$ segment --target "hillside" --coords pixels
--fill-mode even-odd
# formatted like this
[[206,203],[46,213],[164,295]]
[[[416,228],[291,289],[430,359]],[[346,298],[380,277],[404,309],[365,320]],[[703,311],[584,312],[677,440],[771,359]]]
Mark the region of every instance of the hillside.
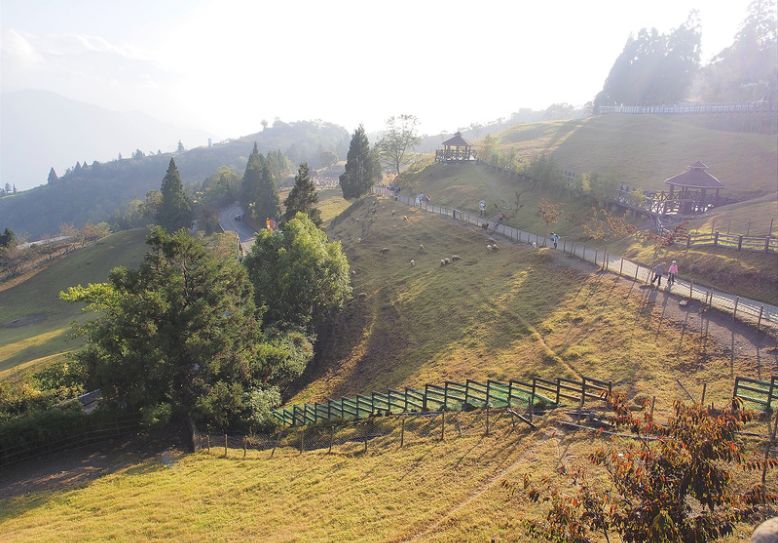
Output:
[[60,291],[73,285],[104,281],[114,266],[137,266],[146,250],[144,228],[113,234],[100,240],[91,246],[77,251],[55,262],[22,283],[0,292],[0,379],[7,377],[16,369],[26,369],[40,362],[57,360],[57,353],[77,348],[81,341],[70,337],[70,321],[84,319],[79,306],[61,301],[57,296]]
[[184,184],[190,186],[215,173],[218,167],[226,164],[242,174],[247,158],[255,141],[262,152],[281,150],[293,163],[306,161],[316,165],[322,149],[333,151],[343,157],[349,141],[346,129],[330,123],[305,121],[290,123],[277,122],[261,132],[207,147],[199,147],[179,153],[167,153],[93,164],[69,175],[62,175],[59,181],[52,185],[45,185],[0,199],[0,228],[8,227],[18,233],[35,238],[47,233],[56,233],[62,223],[72,223],[78,227],[88,222],[99,222],[105,220],[133,199],[142,199],[149,190],[158,189],[171,157],[174,157]]
[[[778,256],[745,251],[739,253],[731,249],[701,247],[688,251],[681,247],[670,247],[657,256],[654,245],[632,237],[604,242],[591,242],[582,227],[591,221],[593,201],[573,194],[533,185],[515,176],[475,164],[429,164],[423,162],[404,175],[404,194],[423,192],[429,195],[433,203],[477,213],[479,199],[487,201],[487,215],[494,220],[502,213],[507,224],[532,232],[543,234],[553,230],[567,240],[598,245],[631,258],[646,266],[652,265],[657,258],[678,259],[682,274],[698,283],[770,303],[778,303],[778,290],[774,287],[778,281]],[[769,227],[771,212],[776,214],[774,195],[767,195],[755,200],[724,206],[710,217],[693,222],[689,228],[708,227],[707,222],[718,216],[717,222],[724,232],[731,217],[733,230],[739,225],[745,228],[747,221],[752,220],[753,230],[763,235]],[[543,199],[560,204],[561,214],[557,223],[547,225],[538,212],[538,205]],[[638,222],[638,227],[653,231],[652,222]]]
[[[354,270],[355,297],[325,340],[301,390],[290,401],[301,401],[389,387],[457,379],[586,374],[615,380],[616,386],[634,396],[657,396],[657,412],[666,413],[674,399],[698,394],[706,382],[708,401],[724,405],[731,394],[732,374],[761,375],[765,366],[763,338],[738,327],[732,337],[738,354],[729,356],[728,318],[679,307],[677,300],[543,250],[503,243],[499,252],[487,254],[485,233],[387,200],[368,197],[353,203],[330,224],[330,234],[342,240]],[[476,413],[451,420],[446,440],[409,429],[403,449],[390,439],[372,441],[366,454],[361,445],[339,446],[329,455],[325,444],[308,444],[318,449],[304,454],[284,447],[275,452],[231,449],[225,459],[221,446],[186,457],[172,452],[137,457],[132,451],[63,460],[30,478],[12,479],[11,488],[37,490],[6,499],[0,509],[0,530],[9,541],[102,540],[232,540],[295,541],[429,541],[446,542],[523,539],[522,521],[538,511],[501,484],[520,483],[525,472],[564,482],[556,473],[588,465],[586,458],[593,445],[604,443],[588,433],[569,433],[553,425],[554,415],[532,434],[521,424],[513,430],[507,418],[495,420],[491,436],[483,436],[483,416]],[[441,268],[439,260],[455,254],[462,259]],[[710,337],[703,347],[698,331],[709,327]],[[744,526],[727,542],[740,540],[748,530]],[[589,467],[593,482],[602,473]]]
[[724,131],[706,127],[696,118],[650,115],[601,115],[579,120],[520,124],[497,135],[499,145],[504,149],[516,149],[520,156],[529,158],[544,153],[552,157],[560,168],[574,171],[579,174],[590,172],[613,177],[619,182],[649,190],[664,190],[664,180],[686,169],[689,164],[701,160],[709,166],[711,171],[725,186],[721,196],[738,200],[744,200],[775,192],[778,175],[778,142],[774,135]]

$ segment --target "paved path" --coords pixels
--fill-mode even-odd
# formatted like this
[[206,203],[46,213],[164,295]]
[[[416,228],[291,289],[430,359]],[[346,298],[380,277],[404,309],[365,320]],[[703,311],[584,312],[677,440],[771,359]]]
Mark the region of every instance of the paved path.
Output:
[[[703,302],[745,321],[767,324],[778,325],[778,307],[770,304],[738,296],[702,285],[695,285],[691,281],[678,278],[670,291],[674,294]],[[486,217],[481,217],[462,211],[426,203],[416,206],[411,196],[399,195],[396,200],[432,213],[450,217],[456,220],[478,226],[489,224],[489,233],[496,233],[518,242],[524,242],[538,246],[552,247],[551,239],[502,224],[494,225],[495,221]],[[646,283],[650,282],[650,270],[644,266],[623,258],[619,255],[608,254],[601,249],[588,248],[582,243],[569,242],[565,240],[559,243],[558,250],[599,266],[605,270]],[[396,197],[389,190],[382,187],[374,187],[374,193],[393,198]]]
[[248,253],[255,240],[256,232],[248,225],[241,220],[235,218],[243,215],[243,211],[241,207],[238,203],[234,203],[223,209],[219,214],[219,224],[222,230],[235,232],[238,236],[243,254]]

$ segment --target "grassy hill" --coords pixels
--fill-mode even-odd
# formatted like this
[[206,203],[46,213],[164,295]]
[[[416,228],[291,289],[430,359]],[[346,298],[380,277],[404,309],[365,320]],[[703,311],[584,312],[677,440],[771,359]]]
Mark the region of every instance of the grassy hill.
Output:
[[778,143],[773,135],[723,131],[703,126],[698,119],[679,116],[639,115],[602,115],[580,120],[521,124],[498,135],[499,144],[504,148],[515,148],[522,157],[532,157],[544,153],[553,157],[559,167],[580,173],[591,172],[614,177],[620,182],[646,189],[660,190],[665,188],[664,180],[685,170],[689,164],[701,159],[710,167],[710,172],[722,181],[725,187],[721,195],[741,200],[752,198],[776,191]]
[[[765,354],[736,334],[737,356],[729,358],[729,336],[718,320],[708,320],[712,336],[704,348],[698,338],[705,322],[693,306],[688,312],[662,293],[637,286],[546,250],[502,243],[499,252],[487,252],[485,233],[384,199],[367,197],[352,204],[331,223],[329,233],[342,241],[352,266],[355,297],[320,346],[320,351],[301,388],[290,400],[296,402],[389,387],[455,379],[586,374],[612,380],[632,395],[657,396],[657,411],[666,412],[672,401],[689,391],[696,396],[706,382],[709,401],[723,405],[730,395],[733,374],[761,375]],[[365,455],[358,446],[326,455],[326,449],[300,454],[291,449],[279,449],[272,459],[268,452],[230,450],[227,458],[220,458],[222,448],[187,456],[174,463],[156,457],[126,462],[113,473],[76,488],[35,491],[4,501],[0,510],[0,531],[8,541],[103,540],[148,540],[379,541],[509,541],[522,539],[521,522],[538,511],[500,483],[520,481],[526,472],[560,481],[556,470],[587,466],[586,455],[600,440],[587,433],[566,433],[549,424],[532,433],[503,424],[489,437],[476,434],[445,439],[409,440],[405,448],[375,443]],[[457,254],[461,259],[441,268],[439,259]],[[729,542],[744,538],[744,527]],[[603,474],[590,467],[593,481]]]
[[8,376],[13,370],[28,369],[39,362],[50,362],[57,359],[56,354],[74,349],[79,345],[79,341],[70,337],[70,321],[84,318],[78,305],[64,302],[58,298],[58,293],[69,286],[104,281],[113,267],[137,265],[145,252],[145,228],[116,233],[102,239],[93,245],[60,259],[27,280],[10,288],[0,291],[0,380]]

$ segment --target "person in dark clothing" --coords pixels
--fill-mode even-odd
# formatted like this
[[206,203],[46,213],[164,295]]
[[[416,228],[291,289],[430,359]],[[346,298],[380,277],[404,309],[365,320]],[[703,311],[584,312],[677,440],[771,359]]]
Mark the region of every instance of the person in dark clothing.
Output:
[[653,271],[654,274],[651,283],[653,285],[655,281],[658,281],[657,286],[661,288],[661,282],[664,272],[665,262],[659,262],[654,266]]

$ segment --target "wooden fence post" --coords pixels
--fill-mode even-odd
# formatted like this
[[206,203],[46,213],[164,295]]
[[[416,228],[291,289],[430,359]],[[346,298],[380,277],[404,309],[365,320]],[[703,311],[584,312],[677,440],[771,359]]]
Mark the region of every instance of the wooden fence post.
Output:
[[400,444],[400,448],[402,448],[404,444],[404,437],[406,420],[406,416],[404,415],[403,414],[401,426]]
[[300,449],[300,453],[301,455],[304,451],[305,446],[304,442],[305,432],[305,428],[303,427],[300,432],[300,443],[299,447]]
[[446,413],[445,408],[442,412],[441,436],[440,438],[442,442],[443,441],[445,440],[445,415]]
[[368,449],[368,436],[369,438],[368,431],[368,422],[365,423],[364,438],[364,449],[363,453],[367,453]]
[[741,251],[742,247],[743,237],[743,235],[739,235],[738,242],[738,251]]
[[597,265],[598,249],[595,249],[594,263],[595,267]]
[[489,435],[490,431],[490,408],[487,404],[486,411],[486,435]]
[[704,406],[706,393],[707,385],[707,383],[704,383],[703,386],[701,397],[701,401],[700,405],[703,406]]
[[245,460],[247,453],[247,438],[245,435],[243,438],[243,457]]
[[653,396],[652,399],[650,410],[649,418],[652,422],[653,420],[653,416],[655,407],[656,397],[657,396]]
[[334,439],[334,435],[335,431],[334,429],[334,425],[330,425],[330,438],[329,443],[328,454],[332,452],[332,450]]
[[621,257],[619,270],[619,274],[620,276],[622,275],[623,265],[624,260],[623,257]]
[[736,313],[738,308],[739,302],[739,296],[736,298],[733,310],[733,322],[736,318]]
[[583,377],[582,378],[582,388],[581,399],[579,409],[579,421],[583,416],[583,410],[585,403],[586,380],[586,379],[587,378]]
[[719,233],[717,230],[714,234],[713,243],[714,246],[717,246],[718,244]]
[[764,308],[764,306],[760,306],[760,309],[758,317],[757,326],[757,330],[759,333],[760,329],[761,321],[763,316]]
[[531,396],[529,404],[529,420],[531,424],[533,420],[534,405],[536,393],[536,378],[533,378],[532,385],[532,389]]
[[208,452],[210,452],[210,438],[209,434],[206,434],[206,447]]
[[640,268],[639,264],[636,264],[635,274],[634,281],[637,282],[638,280],[638,273]]
[[689,287],[689,296],[690,302],[693,298],[693,282],[694,281],[690,280]]
[[228,437],[226,433],[224,435],[224,454],[226,458],[228,454]]

